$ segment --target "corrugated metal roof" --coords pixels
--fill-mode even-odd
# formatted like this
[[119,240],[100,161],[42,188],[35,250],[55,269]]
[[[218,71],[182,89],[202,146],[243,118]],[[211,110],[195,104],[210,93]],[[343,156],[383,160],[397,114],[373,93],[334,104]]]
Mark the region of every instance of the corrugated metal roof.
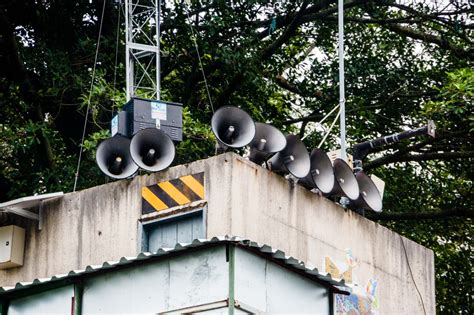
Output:
[[277,249],[273,249],[270,245],[257,243],[250,240],[233,237],[226,236],[222,237],[214,237],[211,239],[196,239],[190,243],[177,243],[174,248],[161,248],[152,253],[148,252],[141,253],[137,256],[131,257],[123,257],[119,260],[115,261],[107,261],[100,265],[88,265],[85,269],[77,270],[73,270],[66,274],[61,274],[48,278],[37,278],[30,282],[19,282],[14,286],[9,287],[5,286],[0,288],[0,297],[7,295],[13,294],[18,291],[22,291],[34,287],[79,277],[87,277],[88,274],[96,273],[121,266],[132,265],[140,261],[149,260],[153,258],[163,257],[193,248],[205,247],[207,246],[231,243],[239,247],[253,251],[272,261],[276,262],[290,269],[324,284],[338,293],[349,294],[348,288],[342,280],[333,279],[330,274],[322,274],[315,266],[307,265],[302,261],[287,255],[282,251]]

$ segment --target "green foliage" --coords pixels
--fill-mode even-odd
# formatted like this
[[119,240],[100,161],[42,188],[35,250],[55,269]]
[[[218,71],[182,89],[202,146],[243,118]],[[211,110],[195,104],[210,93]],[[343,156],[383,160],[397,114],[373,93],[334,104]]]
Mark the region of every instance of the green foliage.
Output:
[[[406,4],[408,9],[402,9],[396,1],[355,1],[345,8],[346,121],[349,145],[423,125],[430,118],[436,121],[438,138],[407,141],[369,155],[365,165],[392,154],[405,158],[378,165],[371,170],[386,181],[384,212],[442,211],[456,207],[472,211],[472,163],[474,119],[473,114],[472,26],[467,25],[466,12],[451,0],[446,8],[420,2]],[[310,1],[297,28],[286,34],[301,4],[297,1],[252,1],[163,2],[161,100],[183,102],[184,140],[176,146],[176,165],[214,155],[216,141],[209,127],[213,109],[226,105],[237,105],[249,112],[255,120],[271,123],[285,132],[306,135],[305,143],[309,149],[318,145],[334,117],[324,122],[325,130],[316,123],[338,104],[337,19],[335,1]],[[98,1],[8,1],[0,6],[0,201],[36,193],[72,190],[86,114],[88,110],[78,189],[90,187],[107,181],[96,166],[94,157],[97,144],[109,136],[108,129],[112,114],[125,104],[124,37],[123,17],[119,31],[118,56],[115,55],[117,10],[112,1],[107,2],[95,80],[90,91],[92,71],[102,3]],[[473,313],[472,296],[472,219],[454,217],[445,220],[389,221],[388,226],[435,251],[437,310],[444,314]],[[338,148],[338,124],[322,146],[326,150]],[[198,43],[212,104],[208,97],[193,39]],[[313,117],[306,122],[288,123],[307,116]],[[192,38],[191,25],[197,35]]]

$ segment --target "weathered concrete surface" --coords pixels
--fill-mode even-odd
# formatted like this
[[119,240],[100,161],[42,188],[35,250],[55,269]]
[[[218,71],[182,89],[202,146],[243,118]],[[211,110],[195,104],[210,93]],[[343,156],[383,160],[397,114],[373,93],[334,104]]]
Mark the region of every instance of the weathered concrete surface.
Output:
[[[34,223],[27,226],[24,267],[0,271],[0,285],[12,285],[19,281],[30,281],[35,278],[47,277],[74,269],[81,269],[90,264],[99,264],[107,260],[115,260],[123,256],[134,256],[140,251],[140,238],[138,226],[141,203],[141,187],[162,181],[194,173],[205,172],[206,197],[208,202],[207,219],[207,236],[234,235],[268,244],[323,270],[323,263],[326,255],[336,262],[346,262],[348,248],[359,263],[353,263],[352,277],[354,282],[364,291],[368,280],[377,280],[376,296],[379,305],[377,309],[380,314],[423,314],[420,298],[416,290],[407,263],[408,259],[416,283],[421,294],[427,314],[435,314],[434,273],[434,259],[433,252],[377,224],[339,206],[326,198],[320,197],[299,186],[294,186],[285,179],[234,154],[228,153],[216,157],[170,168],[164,172],[116,182],[65,195],[62,199],[44,204],[45,221],[42,231],[37,231]],[[403,240],[407,255],[401,245]]]

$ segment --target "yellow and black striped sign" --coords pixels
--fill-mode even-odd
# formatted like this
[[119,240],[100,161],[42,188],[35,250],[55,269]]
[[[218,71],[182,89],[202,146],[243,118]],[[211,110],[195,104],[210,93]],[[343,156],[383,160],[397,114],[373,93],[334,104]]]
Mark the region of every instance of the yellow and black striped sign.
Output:
[[204,172],[201,173],[184,176],[176,179],[159,183],[155,185],[147,186],[142,188],[142,214],[145,214],[163,210],[177,206],[188,204],[194,201],[205,199],[204,178]]

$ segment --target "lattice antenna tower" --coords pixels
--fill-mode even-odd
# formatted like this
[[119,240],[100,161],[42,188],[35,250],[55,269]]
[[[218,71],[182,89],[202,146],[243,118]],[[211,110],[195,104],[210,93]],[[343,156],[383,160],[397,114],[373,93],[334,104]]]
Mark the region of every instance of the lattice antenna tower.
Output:
[[154,99],[160,99],[160,0],[125,0],[126,51],[126,88],[127,100],[136,96]]

